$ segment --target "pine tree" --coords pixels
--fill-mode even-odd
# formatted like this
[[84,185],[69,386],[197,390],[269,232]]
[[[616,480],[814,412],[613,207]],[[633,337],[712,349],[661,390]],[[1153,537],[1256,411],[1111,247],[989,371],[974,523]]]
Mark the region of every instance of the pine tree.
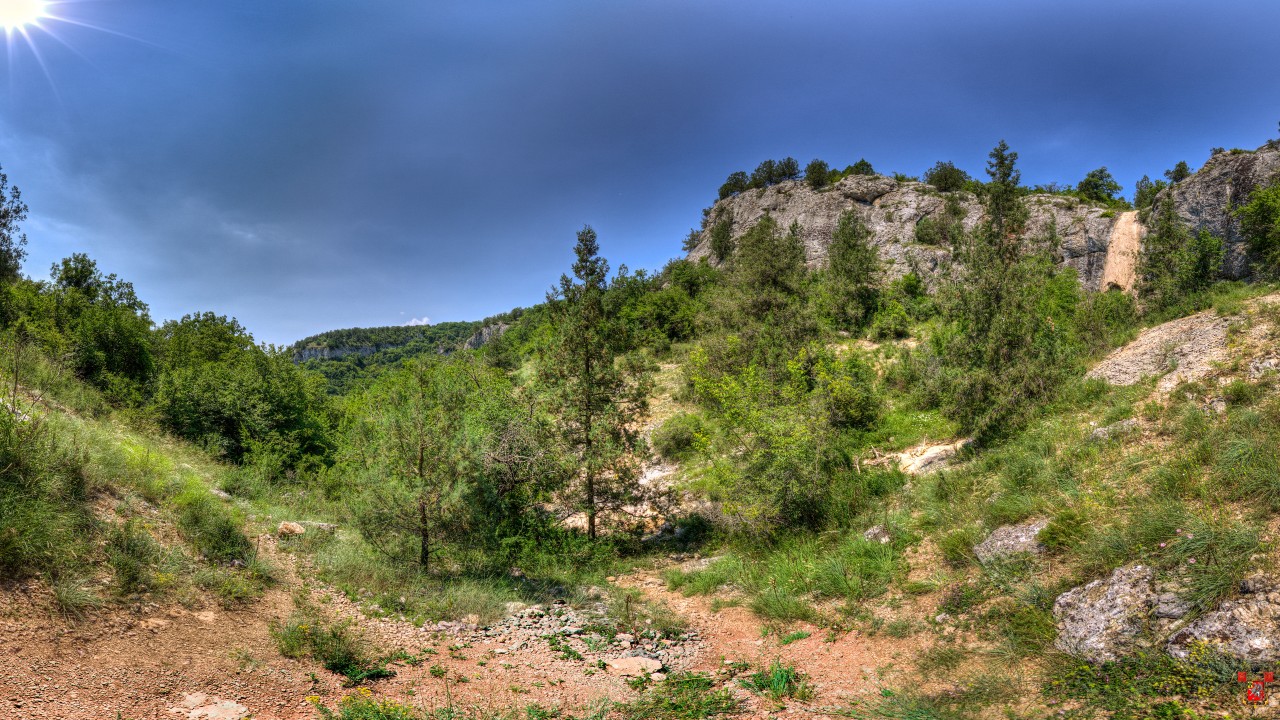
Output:
[[643,442],[636,432],[637,422],[647,411],[648,369],[629,358],[620,357],[617,327],[606,311],[609,265],[600,255],[596,232],[588,226],[578,233],[572,277],[563,274],[558,287],[547,295],[556,335],[539,363],[539,375],[552,410],[558,417],[562,439],[576,461],[579,483],[577,502],[586,516],[589,537],[596,538],[599,510],[620,506],[635,495],[636,454]]
[[853,211],[847,211],[840,216],[832,241],[826,277],[827,298],[830,305],[827,313],[839,325],[848,329],[860,327],[875,309],[881,270],[878,250],[871,241],[871,233]]

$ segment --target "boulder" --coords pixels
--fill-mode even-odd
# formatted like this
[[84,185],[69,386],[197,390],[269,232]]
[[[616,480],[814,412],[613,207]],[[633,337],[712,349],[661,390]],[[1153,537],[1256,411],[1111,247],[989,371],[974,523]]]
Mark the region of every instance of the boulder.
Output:
[[306,530],[304,526],[295,522],[285,521],[280,523],[277,530],[277,535],[281,537],[295,536],[304,534]]
[[920,475],[940,469],[947,464],[962,450],[971,444],[972,439],[963,439],[956,442],[931,445],[924,445],[902,452],[897,456],[900,470],[906,475]]
[[1156,600],[1153,584],[1153,571],[1147,566],[1136,565],[1117,569],[1110,576],[1070,590],[1058,597],[1053,609],[1058,629],[1057,648],[1095,663],[1115,660],[1135,648],[1146,625],[1147,616]]
[[1175,658],[1187,658],[1194,644],[1203,643],[1221,652],[1252,663],[1273,664],[1280,660],[1280,584],[1275,579],[1262,576],[1255,576],[1241,584],[1242,594],[1239,598],[1223,602],[1215,610],[1200,617],[1172,635],[1167,644],[1167,652]]
[[1039,519],[1016,525],[1004,526],[995,530],[981,543],[974,547],[974,553],[980,562],[987,562],[994,559],[1021,553],[1039,553],[1045,550],[1045,546],[1038,541],[1038,535],[1050,522],[1046,519]]
[[882,525],[876,525],[863,533],[864,539],[868,541],[883,544],[891,542],[892,538],[887,529]]
[[1140,425],[1140,421],[1134,417],[1093,430],[1089,438],[1094,441],[1104,441],[1127,434],[1136,430]]
[[662,669],[662,663],[655,659],[636,656],[605,660],[606,666],[612,672],[622,676],[641,676],[645,674],[657,672]]

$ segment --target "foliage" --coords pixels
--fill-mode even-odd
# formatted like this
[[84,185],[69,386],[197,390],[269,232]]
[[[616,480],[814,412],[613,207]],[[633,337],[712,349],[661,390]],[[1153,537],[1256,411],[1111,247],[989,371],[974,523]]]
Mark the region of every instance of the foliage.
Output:
[[697,414],[679,413],[669,418],[653,432],[652,442],[655,449],[663,458],[674,461],[685,460],[705,443],[708,431],[705,424]]
[[1113,201],[1122,188],[1105,166],[1088,172],[1078,185],[1076,189],[1078,194],[1085,199],[1097,202],[1106,203]]
[[366,641],[355,632],[350,621],[328,624],[312,608],[304,608],[282,623],[272,623],[271,633],[281,654],[290,658],[312,657],[330,671],[345,676],[347,685],[351,686],[370,681],[392,677],[396,674],[386,667],[387,659],[373,657]]
[[1027,213],[1018,198],[1016,156],[1003,141],[992,151],[988,169],[991,180],[986,189],[988,222],[971,233],[966,233],[954,252],[957,264],[944,279],[938,298],[944,324],[931,336],[922,360],[927,390],[964,431],[982,438],[991,438],[1022,422],[1037,404],[1052,396],[1073,367],[1074,345],[1069,328],[1081,292],[1071,271],[1057,268],[1050,254],[1057,241],[1054,229],[1033,244],[1040,249],[1024,249],[1023,229]]
[[829,184],[830,180],[830,169],[827,163],[820,159],[814,159],[807,164],[804,170],[804,175],[805,181],[813,190],[818,190]]
[[599,510],[620,506],[629,500],[635,489],[631,481],[637,471],[637,456],[644,440],[635,432],[635,422],[647,412],[648,368],[634,357],[619,356],[616,318],[605,303],[609,263],[598,255],[599,248],[595,233],[589,226],[579,232],[575,249],[574,278],[563,275],[558,288],[548,295],[556,336],[551,347],[543,351],[538,364],[539,381],[546,390],[547,405],[557,416],[561,439],[572,454],[579,474],[576,507],[586,514],[589,538],[596,538]]
[[743,687],[753,692],[767,697],[776,702],[789,698],[804,701],[812,699],[814,692],[805,675],[789,665],[783,665],[780,660],[775,658],[766,670],[756,672],[739,682]]
[[27,238],[20,228],[20,223],[26,220],[29,209],[21,198],[21,193],[17,185],[10,187],[7,175],[0,170],[0,282],[9,282],[18,279],[22,261],[26,255]]
[[729,175],[725,183],[720,186],[718,193],[719,199],[723,199],[744,191],[750,187],[751,180],[745,172],[741,171],[735,171]]
[[740,712],[740,702],[725,688],[716,689],[713,677],[703,673],[674,673],[633,702],[613,706],[615,710],[623,720],[695,720],[723,715],[732,715]]
[[1262,273],[1269,276],[1280,275],[1280,180],[1267,186],[1256,188],[1251,194],[1247,203],[1236,211],[1241,223],[1241,229],[1249,244],[1250,249],[1260,260]]
[[876,174],[871,164],[864,157],[852,165],[845,168],[844,175],[860,175],[867,176]]
[[1156,196],[1169,185],[1163,180],[1151,181],[1148,176],[1144,175],[1140,180],[1135,183],[1135,192],[1133,204],[1136,209],[1143,210],[1154,206]]
[[1173,168],[1164,172],[1164,176],[1168,180],[1170,184],[1176,184],[1188,178],[1192,173],[1191,169],[1186,161],[1179,161]]
[[824,278],[825,313],[836,327],[851,329],[861,327],[875,310],[878,299],[878,288],[881,278],[879,251],[871,241],[871,234],[854,211],[845,211],[839,218],[829,249],[829,259]]
[[950,192],[964,188],[972,179],[967,173],[949,161],[939,161],[923,174],[922,178],[924,182],[943,192]]
[[1193,235],[1179,217],[1171,199],[1166,199],[1160,205],[1149,232],[1142,245],[1136,267],[1138,294],[1149,310],[1164,310],[1174,307],[1192,305],[1220,276],[1225,250],[1222,241],[1203,230]]
[[717,218],[710,231],[710,248],[712,256],[720,263],[724,263],[732,256],[735,245],[733,235],[733,218],[731,212],[726,212]]
[[[328,395],[344,395],[362,388],[383,372],[415,358],[453,352],[479,331],[487,322],[446,322],[423,326],[399,326],[334,330],[299,340],[288,349],[293,359],[306,369],[324,376]],[[512,321],[507,315],[492,319],[494,323]]]
[[956,196],[947,196],[942,213],[938,216],[924,216],[916,225],[914,229],[914,240],[918,243],[952,249],[965,232],[963,222],[967,212]]

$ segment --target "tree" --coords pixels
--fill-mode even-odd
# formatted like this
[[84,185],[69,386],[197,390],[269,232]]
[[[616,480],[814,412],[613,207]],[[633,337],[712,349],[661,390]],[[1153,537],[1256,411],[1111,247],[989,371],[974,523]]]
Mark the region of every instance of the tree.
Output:
[[1205,231],[1193,234],[1178,215],[1172,199],[1167,198],[1161,203],[1150,231],[1143,241],[1136,269],[1138,294],[1144,301],[1148,310],[1160,310],[1186,304],[1194,304],[1194,299],[1220,277],[1225,251],[1222,241]]
[[648,369],[629,358],[620,358],[617,349],[617,326],[606,312],[605,295],[608,288],[608,262],[600,256],[596,233],[589,226],[578,232],[572,278],[563,274],[558,287],[547,295],[555,337],[539,362],[539,378],[547,390],[547,400],[558,417],[562,440],[575,458],[579,474],[578,505],[586,515],[588,536],[595,539],[600,509],[619,506],[634,495],[635,454],[643,442],[635,428],[647,409]]
[[800,176],[800,168],[796,159],[789,156],[778,162],[777,167],[777,181],[797,180]]
[[733,225],[733,217],[731,212],[725,212],[713,223],[710,235],[710,252],[717,262],[724,263],[732,256],[734,250]]
[[22,261],[26,258],[27,237],[21,232],[20,223],[26,220],[29,208],[22,202],[20,190],[17,186],[9,187],[7,175],[0,168],[0,282],[8,282],[18,279]]
[[1027,216],[1027,212],[1020,199],[1020,173],[1015,166],[1018,154],[1011,151],[1003,138],[989,154],[987,169],[990,181],[985,188],[989,230],[993,240],[1003,247],[1002,252],[1010,258],[1016,258]]
[[1268,186],[1256,188],[1250,196],[1249,202],[1236,211],[1241,220],[1241,229],[1249,244],[1250,250],[1260,259],[1264,274],[1273,276],[1280,273],[1280,182],[1275,182]]
[[1190,167],[1186,161],[1179,161],[1173,169],[1164,171],[1164,175],[1171,184],[1176,184],[1184,180],[1192,174]]
[[809,187],[815,190],[819,190],[829,184],[830,179],[829,175],[830,169],[827,163],[820,159],[813,159],[806,167],[804,172],[805,180]]
[[1076,189],[1079,194],[1086,199],[1097,202],[1106,203],[1113,201],[1122,188],[1105,166],[1088,172],[1083,180],[1081,180]]
[[1168,186],[1168,183],[1162,180],[1152,182],[1148,176],[1144,175],[1135,185],[1134,203],[1134,207],[1141,210],[1151,207],[1154,204],[1156,195],[1162,190]]
[[853,211],[846,211],[840,217],[830,246],[828,267],[826,273],[826,295],[829,303],[828,314],[840,326],[849,329],[860,327],[875,310],[881,268],[878,250],[871,241],[871,233]]
[[772,160],[765,160],[759,164],[750,177],[748,187],[752,189],[764,188],[777,182],[778,176],[777,164]]
[[750,185],[750,180],[745,172],[741,171],[737,171],[729,175],[725,183],[720,186],[718,195],[721,200],[746,190]]
[[844,173],[847,175],[874,175],[875,172],[871,164],[865,158],[858,161],[852,165],[845,168]]
[[1009,429],[1055,392],[1072,368],[1073,349],[1068,327],[1080,294],[1074,271],[1057,269],[1051,254],[1057,243],[1056,229],[1050,226],[1047,236],[1026,244],[1023,238],[1026,212],[1019,198],[1016,156],[1002,140],[990,155],[986,196],[987,218],[983,225],[957,239],[954,251],[955,263],[943,279],[938,298],[944,322],[931,338],[925,354],[926,384],[946,413],[981,440],[993,437]]
[[972,179],[966,172],[958,168],[952,163],[948,161],[940,161],[924,173],[923,178],[924,182],[933,186],[938,190],[944,192],[959,190]]

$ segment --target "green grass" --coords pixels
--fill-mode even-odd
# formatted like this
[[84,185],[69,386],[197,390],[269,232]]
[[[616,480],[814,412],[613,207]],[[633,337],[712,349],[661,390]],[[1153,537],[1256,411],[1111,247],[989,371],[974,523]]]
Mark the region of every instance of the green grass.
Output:
[[767,669],[753,673],[747,677],[739,680],[741,686],[753,692],[778,702],[788,699],[795,699],[803,702],[813,699],[814,691],[805,674],[797,670],[792,666],[783,664],[776,658]]
[[711,594],[726,586],[738,587],[749,595],[748,606],[762,618],[781,622],[821,620],[814,606],[814,600],[841,600],[851,604],[881,595],[902,571],[900,550],[892,543],[884,544],[864,540],[860,534],[851,533],[843,537],[809,535],[782,542],[768,548],[735,550],[704,569],[687,573],[669,572],[663,576],[670,587],[687,595]]
[[350,621],[328,623],[314,610],[306,606],[285,622],[272,624],[271,633],[281,654],[290,658],[312,657],[330,671],[345,676],[347,686],[353,686],[362,683],[391,677],[396,674],[386,667],[389,658],[378,658],[362,637],[355,632]]
[[741,711],[740,705],[728,690],[716,687],[713,677],[700,673],[678,673],[670,676],[634,701],[615,705],[614,710],[622,720],[691,720],[736,714]]

